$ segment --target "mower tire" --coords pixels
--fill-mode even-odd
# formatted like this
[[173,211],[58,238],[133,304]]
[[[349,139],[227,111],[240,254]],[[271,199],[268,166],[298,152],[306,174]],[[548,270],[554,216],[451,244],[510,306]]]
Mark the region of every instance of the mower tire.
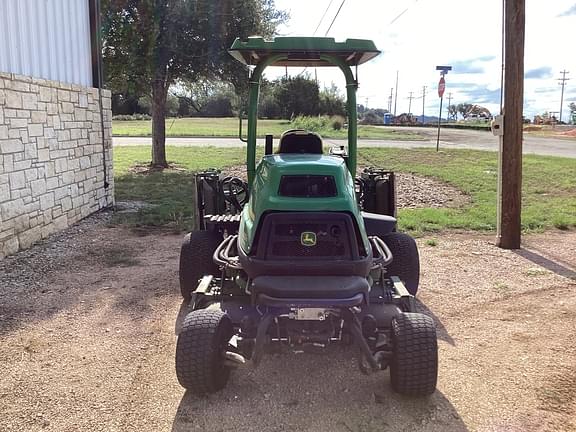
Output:
[[177,340],[175,365],[178,381],[183,387],[197,395],[202,395],[218,391],[225,387],[228,381],[230,373],[230,367],[225,365],[224,355],[228,346],[228,342],[233,335],[233,326],[231,321],[225,313],[219,310],[200,309],[189,313],[185,319]]
[[438,369],[438,351],[435,324],[429,316],[418,313],[401,313],[392,320],[392,328],[393,352],[390,368],[391,383],[393,390],[401,394],[418,397],[427,396],[433,393],[436,388]]
[[393,258],[391,263],[387,268],[387,274],[391,276],[398,276],[402,281],[411,295],[416,295],[419,285],[420,267],[418,250],[415,240],[407,234],[397,232],[392,232],[381,237],[391,251]]
[[195,290],[198,284],[199,279],[206,275],[220,276],[220,272],[212,257],[215,250],[222,240],[222,236],[218,233],[213,231],[194,231],[187,234],[184,239],[181,247],[179,267],[179,274],[180,288],[182,296],[186,301],[190,300],[192,294]]

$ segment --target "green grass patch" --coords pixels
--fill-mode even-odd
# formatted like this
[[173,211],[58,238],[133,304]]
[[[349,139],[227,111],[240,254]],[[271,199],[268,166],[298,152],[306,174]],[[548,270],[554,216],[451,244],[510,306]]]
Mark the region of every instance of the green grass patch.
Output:
[[[237,118],[168,118],[166,122],[166,136],[171,137],[238,137],[239,122]],[[419,134],[407,131],[399,131],[384,127],[360,125],[358,129],[358,137],[366,139],[405,140],[416,140],[423,139]],[[113,136],[151,136],[151,121],[147,120],[132,121],[114,120],[112,124]],[[296,128],[299,124],[293,124],[287,120],[258,120],[258,136],[263,137],[267,134],[271,134],[277,138],[286,130]],[[347,138],[347,129],[336,130],[331,127],[322,127],[318,132],[322,137],[335,139],[342,138]],[[243,121],[243,134],[245,137],[247,130],[247,122]]]
[[[451,184],[471,196],[471,203],[463,208],[420,208],[399,210],[399,228],[418,235],[450,229],[484,231],[495,231],[496,220],[497,153],[467,150],[448,150],[438,153],[431,149],[408,150],[385,148],[365,148],[360,151],[359,165],[374,166],[432,177]],[[114,150],[116,199],[144,201],[155,206],[141,210],[136,214],[116,217],[118,221],[134,225],[153,225],[172,226],[176,229],[190,229],[193,225],[192,214],[194,203],[192,180],[194,172],[212,167],[217,168],[243,164],[245,155],[242,148],[167,147],[167,157],[176,169],[146,174],[136,173],[131,167],[144,165],[150,160],[149,147],[120,147]],[[550,228],[569,229],[576,226],[576,165],[573,159],[530,155],[525,155],[523,167],[523,203],[522,226],[524,231],[540,231]]]
[[115,215],[114,222],[132,226],[165,226],[178,230],[189,230],[194,228],[193,212],[195,200],[193,184],[194,173],[213,167],[218,168],[242,164],[245,156],[242,148],[221,148],[177,147],[167,146],[167,159],[173,168],[159,172],[142,173],[150,159],[150,148],[146,146],[115,147],[114,152],[115,186],[115,196],[117,201],[141,201],[151,204],[135,213],[120,213]]

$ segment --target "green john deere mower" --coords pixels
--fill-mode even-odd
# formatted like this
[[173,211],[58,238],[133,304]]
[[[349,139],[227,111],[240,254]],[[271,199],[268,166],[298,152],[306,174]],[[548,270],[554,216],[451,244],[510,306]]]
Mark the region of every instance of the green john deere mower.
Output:
[[[430,317],[416,312],[415,299],[419,282],[419,258],[416,243],[407,235],[396,231],[394,173],[376,168],[364,169],[357,178],[357,146],[356,79],[352,69],[380,54],[371,41],[350,39],[340,43],[331,38],[304,38],[282,37],[268,41],[258,37],[235,41],[230,50],[232,56],[251,67],[247,141],[247,182],[212,171],[198,173],[196,182],[199,230],[189,233],[183,242],[180,259],[180,289],[190,311],[185,318],[177,340],[176,371],[180,385],[195,393],[202,394],[218,391],[225,386],[233,369],[258,366],[268,344],[293,347],[324,346],[332,344],[353,345],[357,353],[359,367],[365,374],[389,368],[393,390],[403,394],[423,397],[435,391],[437,377],[437,342],[434,322]],[[264,157],[256,164],[257,107],[261,75],[267,66],[337,66],[346,77],[348,121],[348,147],[324,150],[322,140],[317,134],[301,130],[289,130],[282,135],[275,149],[273,136],[266,136]]]

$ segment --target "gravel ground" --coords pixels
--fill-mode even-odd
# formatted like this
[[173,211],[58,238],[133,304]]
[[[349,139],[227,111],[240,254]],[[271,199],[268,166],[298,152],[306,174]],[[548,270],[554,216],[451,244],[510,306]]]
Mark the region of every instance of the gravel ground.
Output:
[[439,329],[440,365],[438,391],[428,399],[416,400],[398,396],[390,391],[388,372],[365,376],[358,371],[351,353],[334,346],[327,355],[285,353],[266,356],[257,372],[237,371],[226,389],[205,399],[185,394],[174,374],[175,325],[182,312],[176,279],[180,236],[156,231],[136,233],[107,225],[106,213],[89,219],[45,243],[0,262],[0,431],[18,431],[346,431],[576,431],[576,232],[555,232],[526,237],[526,249],[508,252],[494,247],[489,236],[450,234],[439,236],[437,246],[427,245],[425,239],[419,240],[422,262],[422,284],[419,307],[434,317]]

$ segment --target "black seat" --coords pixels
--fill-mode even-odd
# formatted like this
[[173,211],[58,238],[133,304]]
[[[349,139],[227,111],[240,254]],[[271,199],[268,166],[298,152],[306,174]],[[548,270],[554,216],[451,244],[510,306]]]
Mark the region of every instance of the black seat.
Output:
[[285,131],[280,139],[278,154],[279,153],[323,154],[322,139],[318,134],[299,129]]

